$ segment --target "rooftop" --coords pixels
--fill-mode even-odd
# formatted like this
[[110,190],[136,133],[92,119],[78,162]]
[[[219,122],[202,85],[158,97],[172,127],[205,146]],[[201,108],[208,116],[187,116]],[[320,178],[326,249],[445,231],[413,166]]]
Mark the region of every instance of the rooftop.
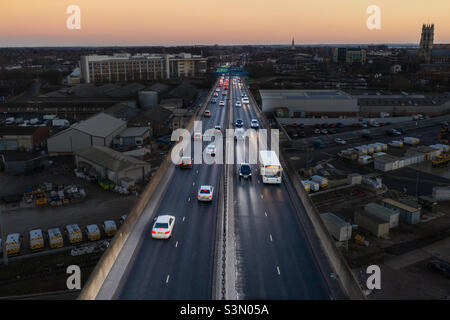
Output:
[[106,147],[93,146],[81,150],[75,153],[77,155],[102,166],[115,172],[124,170],[130,168],[140,167],[150,165],[145,162],[131,157]]
[[73,125],[67,130],[74,129],[81,131],[93,136],[100,137],[107,137],[122,126],[126,124],[126,122],[122,120],[116,118],[108,114],[102,112],[95,115],[91,117],[86,120],[80,122]]
[[0,127],[0,136],[27,136],[32,135],[41,127],[39,126],[2,126],[4,127]]
[[340,90],[259,90],[262,99],[283,99],[287,100],[292,99],[301,99],[306,100],[319,99],[354,99],[352,96]]

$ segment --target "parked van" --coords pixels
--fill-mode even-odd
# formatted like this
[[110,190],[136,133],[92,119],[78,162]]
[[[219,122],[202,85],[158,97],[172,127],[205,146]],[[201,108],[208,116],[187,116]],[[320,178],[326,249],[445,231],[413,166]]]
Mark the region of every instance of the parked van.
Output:
[[14,124],[15,123],[15,119],[14,117],[10,117],[5,120],[5,124],[10,125]]
[[65,228],[66,233],[70,243],[73,244],[79,243],[82,242],[83,238],[81,230],[77,224],[70,224],[72,225],[67,225]]
[[48,235],[49,243],[50,248],[58,248],[63,247],[63,237],[61,232],[59,228],[52,228],[47,231]]
[[96,224],[90,224],[92,225],[87,225],[85,229],[87,236],[90,241],[95,241],[100,239],[101,237],[100,230]]
[[29,232],[30,242],[30,247],[32,251],[36,251],[44,249],[44,241],[43,234],[41,229],[34,229]]
[[306,191],[307,192],[309,193],[311,189],[311,187],[309,186],[311,186],[309,181],[307,180],[302,180],[301,182]]
[[106,236],[111,237],[115,235],[117,231],[117,227],[115,222],[112,220],[108,220],[103,222],[103,229],[106,235]]
[[8,256],[14,256],[19,254],[21,245],[21,237],[19,233],[13,233],[15,234],[11,234],[7,235],[6,242],[5,241],[6,252]]

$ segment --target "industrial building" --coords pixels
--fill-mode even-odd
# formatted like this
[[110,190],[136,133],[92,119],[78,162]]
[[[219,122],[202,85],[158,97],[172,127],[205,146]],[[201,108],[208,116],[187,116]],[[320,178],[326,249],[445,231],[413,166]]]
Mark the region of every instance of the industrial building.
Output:
[[152,80],[178,78],[192,77],[196,75],[206,73],[207,67],[207,59],[197,55],[193,55],[189,53],[169,54],[141,54],[133,55],[125,53],[126,54],[115,54],[111,56],[103,55],[96,55],[82,56],[80,62],[82,79],[86,83],[130,81]]
[[122,185],[122,181],[132,181],[136,182],[145,179],[150,174],[151,166],[149,163],[136,159],[106,147],[93,146],[77,151],[75,154],[75,161],[77,168],[87,170],[87,171],[94,170],[100,179],[108,179],[118,185]]
[[363,64],[366,62],[367,56],[366,54],[366,50],[359,48],[345,48],[339,47],[341,48],[335,48],[333,54],[333,62],[338,63],[344,63],[349,64],[358,63]]
[[100,113],[88,119],[75,124],[68,128],[48,138],[47,143],[48,151],[49,155],[54,155],[71,154],[79,150],[92,146],[103,146],[107,147],[111,146],[114,137],[118,135],[126,129],[126,122],[104,113]]
[[445,94],[425,95],[410,94],[396,95],[369,95],[353,96],[341,90],[260,90],[261,106],[263,112],[274,112],[284,108],[285,111],[282,117],[281,114],[277,117],[305,118],[310,117],[322,117],[324,116],[332,118],[347,117],[379,117],[383,114],[389,114],[392,116],[406,116],[415,115],[419,113],[429,115],[440,115],[444,114],[450,110],[450,96]]
[[118,136],[113,139],[113,144],[120,147],[135,146],[142,146],[145,140],[151,136],[151,127],[130,127],[125,130]]
[[389,233],[389,222],[386,221],[370,213],[364,212],[355,212],[355,223],[364,229],[376,236],[379,237],[387,236]]
[[338,117],[344,115],[349,116],[357,116],[359,109],[357,102],[357,98],[339,90],[260,90],[262,106],[262,112],[274,112],[278,108],[288,108],[290,117],[295,117],[320,116],[326,114],[331,117],[332,116]]
[[31,151],[37,148],[45,146],[46,139],[50,136],[50,132],[48,126],[5,126],[0,128],[0,151],[13,151],[17,150],[22,151]]

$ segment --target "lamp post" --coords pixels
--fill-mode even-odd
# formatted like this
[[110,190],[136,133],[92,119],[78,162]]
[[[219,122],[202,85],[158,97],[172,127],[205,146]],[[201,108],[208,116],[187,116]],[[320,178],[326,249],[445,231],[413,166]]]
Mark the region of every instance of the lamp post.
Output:
[[2,240],[2,244],[3,260],[4,265],[8,265],[8,259],[6,249],[6,241],[4,231],[5,230],[2,217],[2,210],[0,206],[0,236]]

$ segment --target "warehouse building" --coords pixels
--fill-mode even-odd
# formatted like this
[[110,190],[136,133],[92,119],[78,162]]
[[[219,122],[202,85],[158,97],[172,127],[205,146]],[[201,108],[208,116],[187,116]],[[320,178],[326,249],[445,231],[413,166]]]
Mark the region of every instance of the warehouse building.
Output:
[[120,135],[115,138],[113,144],[118,147],[141,146],[144,144],[144,140],[148,139],[151,135],[151,127],[147,126],[148,127],[130,127],[120,133]]
[[118,135],[126,129],[126,122],[104,113],[100,113],[84,121],[82,121],[73,125],[67,129],[56,134],[47,140],[48,151],[49,155],[55,155],[72,154],[77,151],[84,149],[91,146],[102,146],[107,147],[111,146],[114,137]]
[[359,109],[357,102],[357,98],[339,90],[259,90],[262,103],[262,112],[274,112],[278,108],[288,108],[290,117],[320,116],[325,114],[331,117],[347,116],[357,116]]
[[137,182],[146,178],[150,173],[151,167],[149,163],[136,159],[106,147],[93,146],[77,151],[75,154],[75,161],[77,168],[89,171],[94,170],[100,179],[108,179],[116,184],[122,185],[122,181],[132,181]]
[[48,126],[7,126],[3,127],[0,127],[0,151],[31,151],[44,146],[46,142],[46,139],[50,136],[50,132]]

